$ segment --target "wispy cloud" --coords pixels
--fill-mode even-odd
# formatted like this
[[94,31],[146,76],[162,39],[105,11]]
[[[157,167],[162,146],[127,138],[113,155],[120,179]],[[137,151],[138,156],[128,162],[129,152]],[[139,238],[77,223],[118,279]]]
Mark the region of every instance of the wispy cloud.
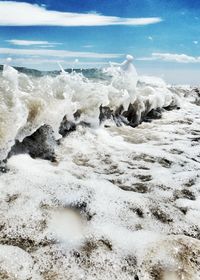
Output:
[[200,63],[200,57],[197,57],[189,56],[185,54],[181,54],[163,53],[151,53],[153,54],[149,57],[145,57],[137,58],[137,60],[148,61],[153,61],[157,60],[169,62],[186,63]]
[[24,40],[12,39],[11,40],[7,40],[5,41],[13,45],[24,46],[40,45],[50,46],[59,45],[62,43],[53,42],[43,41]]
[[139,18],[125,18],[110,16],[101,15],[97,13],[93,12],[85,14],[81,13],[62,12],[50,10],[47,10],[45,6],[39,6],[24,2],[8,1],[0,1],[0,26],[57,26],[95,26],[118,25],[146,25],[158,23],[162,21],[161,17]]
[[196,45],[198,44],[198,41],[197,42],[196,40],[192,42]]
[[53,43],[55,44],[42,45],[38,45],[39,48],[55,48],[56,45],[58,45],[58,42],[57,44]]
[[[33,64],[35,65],[50,64],[57,64],[57,62],[64,63],[65,63],[65,60],[51,59],[44,59],[32,57],[33,58],[16,58],[12,59],[12,64],[18,64],[16,65],[23,64],[29,65]],[[5,61],[2,60],[3,64]]]
[[152,56],[148,56],[150,57],[140,57],[136,58],[136,60],[141,61],[150,61],[157,60]]
[[89,45],[85,45],[82,47],[87,48],[91,48],[95,46],[91,45],[87,44]]
[[105,53],[85,52],[80,52],[64,50],[54,50],[44,49],[46,50],[40,49],[24,49],[6,48],[0,48],[0,55],[3,54],[9,55],[26,56],[34,56],[32,55],[40,56],[59,57],[65,58],[64,57],[84,58],[96,58],[100,59],[115,58],[122,56],[122,54],[109,53]]
[[195,57],[184,54],[179,54],[163,53],[153,53],[152,55],[154,58],[162,60],[167,61],[182,63],[196,63],[200,62],[200,58],[199,57]]

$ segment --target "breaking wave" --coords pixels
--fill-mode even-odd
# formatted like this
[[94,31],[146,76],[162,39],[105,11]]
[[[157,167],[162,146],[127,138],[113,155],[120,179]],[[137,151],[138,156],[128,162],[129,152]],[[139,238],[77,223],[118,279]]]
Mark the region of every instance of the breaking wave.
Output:
[[200,279],[200,210],[199,206],[200,164],[199,144],[200,138],[199,122],[200,106],[200,90],[181,86],[173,87],[168,85],[161,79],[154,77],[140,77],[123,72],[118,68],[112,66],[102,70],[93,69],[81,71],[41,72],[24,69],[15,69],[6,64],[0,77],[0,259],[0,279],[35,280],[105,280],[109,279],[162,280]]
[[[0,80],[0,160],[4,160],[16,140],[20,142],[26,137],[34,133],[37,129],[45,124],[52,127],[56,140],[61,137],[59,131],[60,125],[64,117],[71,122],[86,123],[92,126],[96,126],[100,125],[100,121],[106,118],[100,114],[105,111],[104,108],[109,108],[111,119],[115,116],[121,116],[119,123],[135,126],[140,123],[143,117],[153,110],[170,106],[180,106],[180,97],[178,93],[171,90],[160,78],[140,77],[138,82],[136,77],[125,76],[111,67],[102,71],[95,69],[82,72],[76,71],[56,73],[58,75],[52,75],[52,73],[37,75],[33,75],[22,73],[8,65],[5,65]],[[131,108],[132,114],[129,113]]]

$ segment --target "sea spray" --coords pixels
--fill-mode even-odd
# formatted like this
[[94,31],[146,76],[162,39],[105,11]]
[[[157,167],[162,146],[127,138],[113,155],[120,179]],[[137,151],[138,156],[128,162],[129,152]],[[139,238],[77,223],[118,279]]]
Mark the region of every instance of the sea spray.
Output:
[[[0,278],[21,280],[33,278],[38,279],[86,280],[129,279],[187,279],[200,280],[199,203],[199,133],[199,110],[197,89],[192,91],[190,87],[168,87],[161,79],[140,77],[136,89],[134,102],[129,104],[129,90],[116,87],[112,84],[112,76],[102,79],[95,78],[87,79],[83,74],[74,72],[55,76],[44,75],[38,78],[17,72],[18,88],[14,90],[9,80],[1,77],[1,109],[4,114],[0,116],[9,124],[5,131],[7,136],[2,143],[9,149],[10,141],[15,143],[10,152],[7,161],[0,174],[0,243]],[[23,153],[17,154],[20,147]],[[181,110],[175,110],[178,104]]]
[[1,84],[0,93],[0,160],[4,160],[17,139],[20,143],[26,137],[31,135],[40,127],[45,124],[51,126],[56,139],[60,139],[59,128],[64,116],[69,121],[75,122],[74,113],[80,112],[79,123],[83,122],[95,126],[99,125],[100,106],[107,106],[114,112],[121,106],[121,114],[127,110],[131,104],[135,111],[136,119],[129,121],[132,126],[138,125],[141,121],[142,116],[154,109],[166,107],[171,105],[176,106],[179,102],[179,97],[176,92],[173,92],[168,89],[164,82],[157,85],[152,84],[148,85],[140,83],[136,88],[130,89],[130,85],[132,84],[130,75],[125,77],[117,71],[113,71],[107,70],[108,74],[108,78],[104,80],[94,79],[89,79],[83,76],[83,74],[74,72],[70,73],[64,72],[54,77],[49,75],[45,75],[41,77],[30,76],[20,73],[9,65],[5,65],[0,80]]

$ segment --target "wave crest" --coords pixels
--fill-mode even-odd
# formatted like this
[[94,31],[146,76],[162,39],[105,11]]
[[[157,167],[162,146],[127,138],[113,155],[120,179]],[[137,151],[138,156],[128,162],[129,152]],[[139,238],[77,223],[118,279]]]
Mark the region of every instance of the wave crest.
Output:
[[[180,106],[180,97],[178,93],[169,89],[164,82],[160,80],[140,78],[138,84],[135,77],[121,75],[119,72],[107,70],[103,72],[105,79],[97,78],[88,79],[81,73],[77,73],[73,72],[69,73],[65,72],[55,76],[46,75],[39,77],[30,76],[19,72],[10,66],[5,65],[0,80],[0,160],[5,159],[8,153],[16,140],[21,142],[26,137],[34,133],[40,127],[45,124],[52,127],[56,139],[60,139],[59,129],[64,116],[69,121],[76,122],[74,115],[78,110],[79,114],[79,122],[87,123],[93,126],[98,126],[100,122],[99,118],[100,114],[100,107],[108,107],[111,111],[123,116],[123,118],[128,119],[126,111],[131,107],[135,115],[135,125],[139,124],[143,116],[154,109],[172,106]],[[126,123],[133,124],[133,120],[129,118]]]

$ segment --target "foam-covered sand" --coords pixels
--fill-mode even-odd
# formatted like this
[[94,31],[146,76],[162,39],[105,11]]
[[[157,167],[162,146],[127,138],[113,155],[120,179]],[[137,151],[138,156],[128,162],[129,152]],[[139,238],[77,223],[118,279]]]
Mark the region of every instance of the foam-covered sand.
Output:
[[[9,158],[7,163],[8,173],[0,173],[0,279],[21,280],[36,280],[123,279],[166,279],[191,279],[200,280],[200,199],[199,190],[200,150],[199,146],[200,124],[200,109],[196,101],[196,94],[188,88],[179,87],[173,88],[166,85],[162,80],[145,77],[141,77],[138,88],[132,93],[114,79],[110,81],[92,81],[76,74],[62,74],[56,77],[31,78],[13,71],[11,81],[8,76],[1,77],[0,93],[0,136],[1,160],[6,158],[16,139],[21,141],[44,124],[48,124],[53,128],[56,139],[60,138],[59,129],[62,119],[66,115],[68,120],[76,122],[73,115],[79,108],[81,114],[75,130],[59,141],[60,145],[55,147],[56,161],[52,163],[47,160],[31,158],[28,154],[18,154]],[[150,122],[144,122],[134,128],[130,126],[116,126],[112,119],[104,121],[99,125],[99,105],[108,106],[114,110],[123,105],[125,109],[131,101],[137,103],[137,118],[141,118],[148,104],[148,110],[177,105],[182,107],[178,110],[164,111],[161,118]],[[13,83],[13,75],[18,77]]]

